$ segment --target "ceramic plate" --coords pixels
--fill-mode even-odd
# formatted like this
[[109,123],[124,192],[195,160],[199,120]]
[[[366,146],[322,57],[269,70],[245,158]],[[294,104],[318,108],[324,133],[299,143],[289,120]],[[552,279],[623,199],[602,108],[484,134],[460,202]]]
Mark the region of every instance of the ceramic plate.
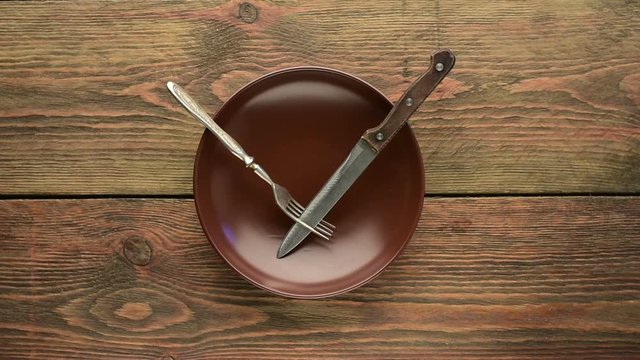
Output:
[[[277,248],[293,223],[276,205],[271,188],[235,157],[208,130],[203,134],[196,156],[194,174],[194,192],[197,210],[203,229],[213,246],[229,265],[250,282],[273,293],[296,298],[317,298],[335,295],[355,288],[372,279],[397,257],[410,239],[417,225],[424,199],[424,171],[419,146],[409,126],[406,124],[325,218],[338,228],[329,242],[312,234],[294,251],[282,259],[276,259]],[[357,78],[341,72],[324,68],[293,68],[269,74],[249,84],[235,94],[221,108],[213,119],[243,146],[270,175],[275,181],[286,187],[299,202],[307,204],[341,163],[364,131],[379,124],[392,107],[392,103],[372,86]]]

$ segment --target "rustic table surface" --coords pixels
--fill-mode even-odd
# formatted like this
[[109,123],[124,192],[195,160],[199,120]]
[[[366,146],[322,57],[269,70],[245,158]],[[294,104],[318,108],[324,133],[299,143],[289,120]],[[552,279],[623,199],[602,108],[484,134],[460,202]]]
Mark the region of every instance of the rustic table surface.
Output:
[[[632,0],[482,1],[220,1],[105,1],[65,2],[5,1],[0,3],[0,359],[177,359],[394,358],[640,358],[640,3]],[[428,54],[439,46],[453,49],[458,57],[456,68],[411,120],[424,157],[426,189],[422,218],[408,248],[380,277],[355,291],[327,300],[309,301],[280,298],[253,287],[226,266],[202,234],[192,199],[192,165],[202,128],[170,97],[164,82],[177,79],[212,112],[248,81],[274,70],[297,65],[321,65],[359,75],[395,101],[428,64]]]

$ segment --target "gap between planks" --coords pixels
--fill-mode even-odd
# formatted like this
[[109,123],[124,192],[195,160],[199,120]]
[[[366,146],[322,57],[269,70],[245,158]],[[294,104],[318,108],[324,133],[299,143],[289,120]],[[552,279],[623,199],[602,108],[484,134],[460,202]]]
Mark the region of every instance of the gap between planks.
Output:
[[[177,194],[173,195],[161,194],[62,194],[58,195],[44,194],[0,194],[0,201],[5,200],[73,200],[96,199],[147,199],[151,200],[158,199],[194,199],[193,194]],[[640,196],[640,192],[595,192],[591,193],[573,192],[567,192],[565,193],[486,193],[452,194],[441,193],[429,194],[425,194],[424,198],[504,198],[509,197],[513,198],[564,197],[621,197]]]

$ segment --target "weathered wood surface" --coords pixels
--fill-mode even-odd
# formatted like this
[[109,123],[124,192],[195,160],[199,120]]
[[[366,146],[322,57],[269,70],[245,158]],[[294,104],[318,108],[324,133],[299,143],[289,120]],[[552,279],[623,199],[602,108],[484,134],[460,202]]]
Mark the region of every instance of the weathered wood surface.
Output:
[[252,79],[276,69],[299,65],[328,66],[356,74],[395,100],[427,64],[428,54],[437,47],[450,47],[459,56],[456,68],[435,95],[411,119],[424,153],[428,193],[535,193],[582,192],[639,193],[640,185],[640,6],[637,1],[608,0],[547,2],[407,1],[344,2],[337,1],[253,1],[242,6],[240,1],[170,2],[160,1],[0,2],[0,194],[190,194],[193,158],[202,128],[171,99],[163,84],[170,79],[178,81],[213,113],[231,94]]
[[201,233],[192,200],[152,200],[136,199],[0,201],[0,359],[62,358],[67,359],[159,359],[164,355],[180,359],[281,359],[285,358],[366,359],[488,358],[579,359],[590,358],[631,359],[640,357],[640,198],[636,197],[428,198],[416,235],[404,253],[378,279],[356,290],[328,301],[287,300],[258,290],[228,269]]
[[[431,194],[544,193],[640,193],[640,5],[637,1],[607,0],[547,2],[397,1],[301,1],[88,2],[0,1],[0,196],[182,195],[190,194],[193,158],[202,129],[170,97],[164,85],[168,79],[180,83],[213,113],[232,93],[256,77],[281,68],[300,65],[329,66],[363,77],[395,101],[427,64],[428,54],[438,47],[449,47],[459,56],[455,70],[411,121],[424,154],[427,191]],[[640,358],[640,197],[599,197],[427,198],[420,226],[406,252],[372,283],[329,301],[305,301],[280,298],[254,288],[227,268],[202,235],[192,201],[183,199],[0,200],[0,359],[52,358],[77,359],[150,359],[415,358]]]

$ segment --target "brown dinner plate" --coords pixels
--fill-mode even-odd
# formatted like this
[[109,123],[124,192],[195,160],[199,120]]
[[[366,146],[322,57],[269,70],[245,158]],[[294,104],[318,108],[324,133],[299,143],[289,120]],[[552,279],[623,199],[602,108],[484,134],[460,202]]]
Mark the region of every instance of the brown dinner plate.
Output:
[[[241,275],[257,286],[280,295],[299,298],[317,298],[335,295],[355,288],[372,279],[396,258],[411,238],[419,219],[424,197],[424,172],[419,146],[409,126],[404,126],[325,218],[338,227],[330,241],[324,240],[312,234],[296,249],[284,258],[276,259],[278,247],[293,222],[276,206],[271,188],[235,157],[208,131],[204,131],[196,156],[194,170],[194,192],[197,212],[205,233],[222,258]],[[269,74],[249,84],[235,94],[220,108],[214,120],[244,147],[276,182],[286,187],[299,202],[307,204],[342,162],[365,130],[380,124],[392,107],[392,103],[371,85],[353,76],[327,68],[306,67],[288,69]]]

